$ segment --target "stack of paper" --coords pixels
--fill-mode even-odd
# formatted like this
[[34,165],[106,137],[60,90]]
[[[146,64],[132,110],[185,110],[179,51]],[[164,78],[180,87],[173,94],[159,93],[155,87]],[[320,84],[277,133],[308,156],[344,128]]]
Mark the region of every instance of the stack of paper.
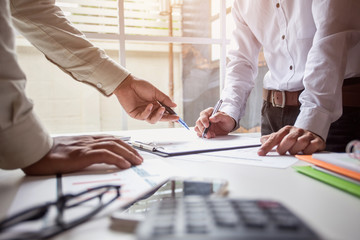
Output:
[[341,189],[354,195],[360,198],[360,161],[356,159],[351,158],[345,153],[318,153],[311,155],[295,155],[298,159],[314,164],[314,166],[295,166],[294,168],[298,171],[309,176]]

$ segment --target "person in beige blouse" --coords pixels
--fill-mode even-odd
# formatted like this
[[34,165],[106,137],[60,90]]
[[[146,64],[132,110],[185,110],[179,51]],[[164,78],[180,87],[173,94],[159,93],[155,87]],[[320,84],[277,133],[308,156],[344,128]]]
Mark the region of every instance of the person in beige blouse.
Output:
[[122,169],[128,168],[133,165],[141,164],[143,160],[137,151],[124,142],[113,136],[83,136],[51,137],[39,120],[33,110],[33,103],[25,95],[26,78],[17,61],[14,49],[14,34],[13,25],[24,36],[53,63],[76,80],[94,87],[103,94],[107,96],[115,94],[125,111],[133,118],[153,123],[160,121],[178,121],[178,116],[167,114],[159,102],[171,107],[177,106],[170,98],[148,82],[132,75],[124,68],[109,58],[104,51],[92,45],[80,31],[75,28],[65,17],[60,8],[55,5],[55,1],[27,0],[20,0],[12,1],[0,1],[0,128],[0,169],[16,169],[20,168],[28,175],[42,175],[73,172],[97,163],[104,163],[117,166]]

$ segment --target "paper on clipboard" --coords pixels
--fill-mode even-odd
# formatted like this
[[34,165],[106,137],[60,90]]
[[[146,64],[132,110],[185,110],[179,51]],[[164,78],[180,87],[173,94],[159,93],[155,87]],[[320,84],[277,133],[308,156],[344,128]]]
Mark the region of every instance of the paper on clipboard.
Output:
[[225,150],[260,146],[259,138],[250,137],[246,137],[242,135],[234,134],[229,135],[216,137],[217,138],[206,139],[200,138],[196,136],[189,135],[178,138],[179,137],[174,137],[171,139],[160,139],[155,141],[143,140],[135,140],[130,143],[136,148],[154,153],[155,154],[166,157],[206,152]]

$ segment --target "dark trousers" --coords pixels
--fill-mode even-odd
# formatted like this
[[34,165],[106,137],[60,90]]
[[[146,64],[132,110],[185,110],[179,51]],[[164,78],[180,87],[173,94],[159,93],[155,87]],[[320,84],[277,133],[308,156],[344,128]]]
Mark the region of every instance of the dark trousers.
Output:
[[[343,107],[343,113],[341,117],[331,125],[328,136],[326,140],[326,150],[334,152],[345,152],[346,144],[355,139],[360,139],[360,107]],[[283,127],[287,125],[293,126],[300,111],[298,106],[285,106],[284,108],[274,107],[271,105],[273,104],[264,100],[262,109],[261,134],[266,135],[277,131]]]

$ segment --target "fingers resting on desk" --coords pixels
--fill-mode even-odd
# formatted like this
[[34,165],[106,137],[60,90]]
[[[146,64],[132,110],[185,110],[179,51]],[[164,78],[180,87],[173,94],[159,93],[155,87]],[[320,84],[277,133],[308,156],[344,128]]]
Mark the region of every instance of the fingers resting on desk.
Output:
[[93,164],[106,163],[104,164],[114,165],[121,169],[125,169],[142,163],[143,159],[137,151],[128,144],[114,136],[106,135],[101,135],[97,136],[69,136],[55,137],[52,149],[41,159],[37,162],[29,166],[22,169],[27,175],[48,175],[60,173],[67,173],[77,171],[87,167]]
[[317,135],[309,131],[299,128],[292,126],[285,126],[278,131],[271,134],[262,136],[261,141],[262,145],[258,152],[259,156],[264,156],[276,146],[277,146],[277,151],[280,155],[284,155],[288,152],[293,155],[300,153],[307,154],[311,154],[315,152],[325,150],[325,143],[323,139]]

